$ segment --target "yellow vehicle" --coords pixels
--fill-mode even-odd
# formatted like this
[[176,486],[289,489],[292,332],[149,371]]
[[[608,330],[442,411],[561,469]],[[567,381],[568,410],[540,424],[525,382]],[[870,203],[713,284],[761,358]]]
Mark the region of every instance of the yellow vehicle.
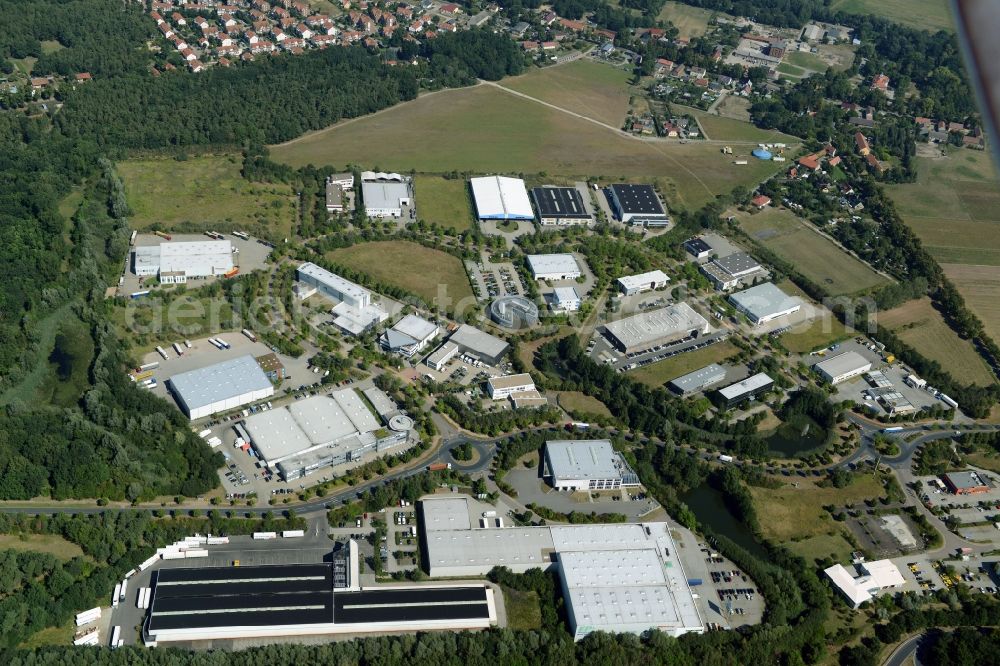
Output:
[[241,566],[240,565],[240,560],[233,560],[232,565],[232,566],[237,567]]
[[885,361],[889,364],[891,364],[896,360],[894,355],[890,354],[885,359]]

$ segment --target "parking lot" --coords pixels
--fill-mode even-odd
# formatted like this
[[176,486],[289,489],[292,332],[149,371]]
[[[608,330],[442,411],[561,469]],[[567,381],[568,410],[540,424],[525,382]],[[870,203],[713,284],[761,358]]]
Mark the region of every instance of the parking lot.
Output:
[[701,581],[691,586],[703,617],[710,629],[733,629],[746,625],[758,624],[762,619],[765,608],[764,601],[752,579],[747,576],[732,562],[713,550],[689,530],[673,525],[671,520],[671,532],[677,546],[679,559],[690,582]]
[[508,295],[523,295],[527,292],[521,276],[511,262],[503,262],[493,263],[489,261],[488,255],[485,251],[478,263],[470,260],[465,261],[465,266],[477,298],[481,301],[490,301],[498,297]]
[[624,515],[631,521],[640,520],[649,513],[658,509],[660,505],[641,488],[624,488],[617,491],[605,491],[600,493],[580,492],[564,492],[555,490],[543,480],[536,465],[536,468],[515,468],[505,475],[504,480],[518,491],[517,500],[525,505],[534,503],[560,513],[568,514],[575,511],[586,513],[619,513]]
[[[186,348],[183,338],[176,340],[182,347],[183,355],[179,356],[170,344],[161,345],[166,353],[165,359],[155,351],[146,354],[142,361],[144,363],[159,362],[159,367],[153,371],[158,384],[150,391],[172,402],[173,399],[166,390],[166,380],[171,376],[249,354],[256,357],[271,353],[272,349],[262,342],[254,342],[238,332],[228,332],[213,337],[224,340],[232,348],[221,350],[210,343],[207,338],[189,340],[191,347]],[[317,381],[316,376],[307,369],[310,353],[303,354],[299,359],[278,353],[278,357],[285,367],[286,378],[279,389],[286,386],[298,386],[304,383],[310,384]],[[195,423],[203,423],[212,419],[202,419]]]

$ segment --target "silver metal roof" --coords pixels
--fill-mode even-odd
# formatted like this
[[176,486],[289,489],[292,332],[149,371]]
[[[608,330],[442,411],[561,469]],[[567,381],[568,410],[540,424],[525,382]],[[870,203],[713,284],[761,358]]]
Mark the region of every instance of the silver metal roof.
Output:
[[252,356],[245,355],[172,376],[169,380],[174,392],[180,396],[189,411],[252,392],[272,388],[271,382]]
[[801,308],[803,301],[798,297],[788,295],[772,283],[767,282],[733,294],[729,298],[732,303],[756,320],[765,319]]

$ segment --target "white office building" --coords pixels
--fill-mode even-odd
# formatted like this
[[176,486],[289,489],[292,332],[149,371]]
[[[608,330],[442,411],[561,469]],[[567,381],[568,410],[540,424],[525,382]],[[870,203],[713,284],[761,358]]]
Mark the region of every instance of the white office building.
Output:
[[388,313],[372,303],[372,293],[364,288],[312,263],[307,262],[299,266],[297,270],[298,281],[310,289],[315,289],[317,293],[327,298],[339,302],[332,308],[333,324],[346,333],[353,335],[358,335],[388,318]]
[[505,399],[509,397],[513,394],[535,391],[535,385],[529,373],[522,373],[521,374],[499,377],[493,377],[488,380],[487,386],[490,397],[495,400]]
[[552,440],[546,443],[544,459],[544,474],[551,479],[552,486],[558,490],[580,491],[614,489],[639,485],[638,477],[629,467],[620,454],[614,450],[609,440]]
[[576,258],[569,253],[551,254],[527,255],[528,266],[535,280],[569,280],[578,278],[582,276],[582,272]]
[[627,296],[658,289],[665,287],[670,280],[662,270],[655,270],[650,272],[629,276],[624,276],[618,279],[619,288],[623,294]]
[[582,304],[582,300],[574,287],[556,287],[549,297],[550,306],[553,311],[558,312],[572,312],[579,311]]
[[839,564],[826,568],[824,572],[834,585],[844,596],[852,607],[856,608],[887,590],[897,588],[905,584],[905,580],[895,564],[889,559],[870,562],[859,562],[852,566],[853,572]]
[[380,345],[387,351],[398,353],[408,358],[423,351],[432,341],[438,337],[440,330],[436,324],[414,314],[408,314],[384,332],[380,338]]

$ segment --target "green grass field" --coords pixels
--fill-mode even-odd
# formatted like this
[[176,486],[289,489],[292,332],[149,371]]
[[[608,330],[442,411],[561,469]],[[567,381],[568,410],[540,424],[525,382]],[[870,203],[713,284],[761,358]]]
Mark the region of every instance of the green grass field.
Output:
[[797,538],[815,537],[841,533],[843,527],[832,519],[822,507],[826,505],[841,505],[859,502],[869,498],[880,498],[885,494],[880,482],[869,475],[857,475],[846,488],[821,487],[809,480],[800,480],[795,487],[787,485],[775,489],[752,486],[750,489],[762,528],[766,537],[784,543]]
[[831,315],[823,318],[817,318],[794,327],[789,331],[781,336],[780,341],[789,351],[796,353],[805,353],[828,346],[838,341],[848,338],[851,334],[842,322]]
[[447,179],[437,176],[418,175],[415,179],[414,188],[414,196],[418,204],[419,218],[429,223],[433,223],[442,227],[463,231],[474,227],[474,219],[467,182],[463,179]]
[[853,549],[850,543],[842,533],[817,535],[783,544],[790,550],[810,562],[828,557],[836,561],[847,561]]
[[801,273],[825,289],[832,296],[858,293],[886,283],[886,279],[878,274],[866,264],[839,248],[835,243],[806,226],[807,222],[802,221],[788,210],[771,207],[751,215],[741,213],[737,216],[741,226],[748,234],[786,260],[794,264]]
[[59,41],[55,40],[42,40],[41,43],[41,49],[43,54],[50,54],[65,48]]
[[18,535],[0,535],[0,550],[19,550],[48,553],[62,560],[69,560],[75,557],[83,557],[84,553],[78,545],[54,535],[38,535],[34,534]]
[[708,139],[715,140],[762,142],[779,142],[789,144],[799,141],[794,137],[775,130],[763,130],[750,123],[728,117],[712,114],[690,107],[678,105],[671,105],[676,113],[687,113],[697,118]]
[[821,73],[826,71],[828,64],[821,58],[815,54],[807,52],[797,51],[791,51],[785,55],[784,62],[792,66]]
[[61,626],[57,627],[49,627],[33,634],[18,646],[18,648],[32,650],[43,647],[54,646],[64,647],[71,644],[73,640],[75,631],[74,623],[72,620]]
[[989,336],[1000,340],[1000,306],[996,300],[997,288],[1000,284],[1000,182],[988,151],[963,150],[951,149],[944,158],[917,157],[918,178],[916,183],[892,186],[888,188],[904,221],[916,232],[929,252],[935,257],[966,300],[969,306],[982,320]]
[[630,74],[627,70],[587,59],[579,59],[566,64],[531,70],[528,74],[504,80],[501,85],[617,127],[624,121],[631,93],[628,81]]
[[198,338],[234,329],[232,306],[221,297],[215,298],[183,294],[166,303],[156,301],[150,297],[137,301],[130,301],[115,310],[113,319],[122,336],[133,341],[135,354],[143,354],[153,351],[157,345],[173,343],[180,335],[186,338]]
[[709,20],[714,12],[670,0],[665,4],[656,19],[671,22],[676,26],[680,37],[689,39],[703,35],[707,31]]
[[141,230],[158,224],[167,229],[203,230],[211,228],[226,231],[233,227],[240,228],[257,235],[264,231],[270,236],[287,237],[291,235],[296,214],[296,201],[290,186],[277,184],[251,183],[241,177],[241,158],[237,155],[194,156],[182,161],[164,158],[128,160],[118,163],[117,168],[125,184],[127,199],[134,213],[130,219],[132,227]]
[[928,358],[936,361],[960,381],[986,385],[995,381],[986,363],[978,354],[970,341],[961,339],[947,324],[928,299],[924,298],[909,302],[892,310],[878,313],[878,323],[893,331],[898,337]]
[[806,76],[808,72],[804,69],[784,62],[777,66],[777,71],[790,77],[799,78]]
[[[554,176],[587,178],[597,175],[614,180],[655,181],[672,204],[695,209],[738,185],[751,187],[778,171],[780,164],[755,160],[744,166],[733,165],[735,156],[723,155],[718,146],[694,142],[684,145],[637,140],[485,84],[476,87],[435,93],[358,120],[346,122],[271,148],[272,159],[295,166],[352,163],[428,173],[445,173],[455,170],[476,173],[546,173]],[[370,136],[380,136],[380,141],[372,142]]]
[[938,30],[954,31],[954,27],[948,6],[948,0],[834,0],[830,9],[857,14],[868,14],[892,20],[907,26],[934,32]]
[[738,348],[727,340],[695,351],[683,353],[664,360],[629,372],[629,376],[633,379],[653,387],[658,387],[671,380],[713,363],[719,363],[739,352]]
[[[334,250],[326,255],[330,260],[369,275],[376,280],[410,291],[431,304],[436,304],[444,309],[451,309],[455,303],[464,299],[475,299],[462,262],[457,258],[444,252],[407,241],[377,241]],[[452,303],[440,301],[438,297],[443,297]]]
[[504,606],[508,620],[508,628],[516,630],[538,630],[541,626],[541,611],[536,591],[526,592],[502,587]]
[[578,391],[564,391],[558,393],[557,400],[560,407],[571,414],[593,414],[601,416],[611,416],[611,413],[605,404],[598,399]]

